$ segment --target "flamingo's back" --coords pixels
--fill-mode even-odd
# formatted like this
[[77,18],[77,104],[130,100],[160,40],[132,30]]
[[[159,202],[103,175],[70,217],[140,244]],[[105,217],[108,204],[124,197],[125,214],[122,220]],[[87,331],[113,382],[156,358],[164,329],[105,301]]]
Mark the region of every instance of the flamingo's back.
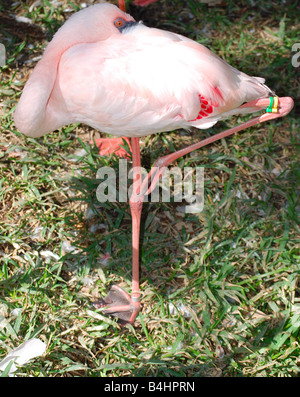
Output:
[[237,109],[245,102],[268,96],[271,92],[262,79],[248,76],[229,65],[205,47],[182,36],[156,29],[149,28],[141,24],[133,24],[121,34],[117,29],[103,40],[77,39],[72,45],[64,40],[64,33],[71,40],[70,32],[64,27],[57,34],[33,72],[24,90],[15,114],[16,125],[23,133],[33,136],[39,136],[70,123],[81,122],[107,133],[123,136],[140,136],[194,126],[198,128],[208,128],[220,120],[240,112],[250,112],[257,109]]

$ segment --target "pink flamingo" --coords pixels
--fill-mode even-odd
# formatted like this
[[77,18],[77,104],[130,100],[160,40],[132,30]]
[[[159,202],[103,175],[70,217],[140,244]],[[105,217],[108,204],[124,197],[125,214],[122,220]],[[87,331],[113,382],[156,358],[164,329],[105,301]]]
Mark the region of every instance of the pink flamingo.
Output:
[[[247,75],[232,67],[205,47],[181,35],[144,26],[125,13],[124,0],[120,0],[120,8],[110,4],[97,4],[75,13],[57,32],[47,47],[42,58],[33,71],[24,89],[15,112],[15,124],[23,134],[33,137],[41,136],[70,123],[81,122],[106,133],[131,138],[132,156],[134,171],[134,192],[129,202],[132,216],[132,291],[131,296],[121,288],[114,286],[100,305],[106,312],[118,317],[122,323],[133,323],[141,308],[139,281],[139,244],[140,220],[144,194],[149,194],[161,176],[163,168],[181,156],[253,125],[287,115],[293,107],[293,100],[288,97],[277,98],[264,83],[264,79]],[[140,151],[139,138],[153,133],[167,131],[194,126],[200,129],[208,128],[221,120],[236,114],[255,112],[267,108],[267,112],[244,123],[159,159],[142,183],[140,168]]]

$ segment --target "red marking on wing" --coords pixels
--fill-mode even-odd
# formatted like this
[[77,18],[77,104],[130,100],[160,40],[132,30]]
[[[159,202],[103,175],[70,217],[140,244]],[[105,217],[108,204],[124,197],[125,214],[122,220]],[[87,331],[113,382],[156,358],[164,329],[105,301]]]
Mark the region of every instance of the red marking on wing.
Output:
[[213,111],[213,107],[217,107],[218,105],[217,103],[211,104],[210,105],[208,101],[206,98],[199,94],[200,108],[200,110],[197,117],[194,119],[189,121],[194,121],[199,120],[210,115]]

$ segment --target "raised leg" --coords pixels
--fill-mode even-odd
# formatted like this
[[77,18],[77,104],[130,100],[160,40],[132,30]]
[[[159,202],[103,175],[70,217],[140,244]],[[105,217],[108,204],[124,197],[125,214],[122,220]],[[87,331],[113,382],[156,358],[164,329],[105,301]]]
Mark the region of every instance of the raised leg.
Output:
[[160,158],[159,158],[151,169],[148,175],[144,180],[141,187],[141,194],[148,195],[153,191],[159,180],[165,168],[177,159],[193,151],[226,137],[250,127],[263,122],[287,115],[292,110],[294,103],[292,98],[288,97],[277,98],[276,108],[268,109],[271,100],[273,104],[273,98],[264,98],[252,101],[241,106],[241,108],[250,107],[259,110],[267,107],[268,112],[261,115],[230,129],[221,132],[192,145]]

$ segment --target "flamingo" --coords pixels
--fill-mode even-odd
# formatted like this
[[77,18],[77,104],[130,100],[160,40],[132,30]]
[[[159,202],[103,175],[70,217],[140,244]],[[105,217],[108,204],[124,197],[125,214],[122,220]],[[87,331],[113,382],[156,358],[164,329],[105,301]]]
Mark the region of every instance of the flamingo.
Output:
[[[264,83],[263,78],[249,76],[231,66],[204,46],[186,37],[170,32],[148,27],[125,12],[125,0],[120,0],[118,7],[108,3],[95,4],[72,15],[57,32],[46,48],[42,58],[37,64],[25,86],[15,111],[14,118],[16,127],[27,136],[38,137],[71,123],[84,123],[102,132],[130,139],[134,174],[134,190],[129,202],[132,218],[132,286],[131,295],[115,284],[97,307],[102,307],[105,313],[116,316],[122,324],[133,324],[141,308],[139,277],[139,239],[141,214],[144,196],[153,190],[165,168],[178,158],[215,141],[259,123],[289,114],[294,102],[290,97],[277,97]],[[264,114],[157,160],[146,178],[142,182],[139,138],[143,136],[159,132],[165,132],[177,129],[194,127],[201,129],[209,128],[219,121],[236,114],[253,113],[263,109],[267,110]]]

